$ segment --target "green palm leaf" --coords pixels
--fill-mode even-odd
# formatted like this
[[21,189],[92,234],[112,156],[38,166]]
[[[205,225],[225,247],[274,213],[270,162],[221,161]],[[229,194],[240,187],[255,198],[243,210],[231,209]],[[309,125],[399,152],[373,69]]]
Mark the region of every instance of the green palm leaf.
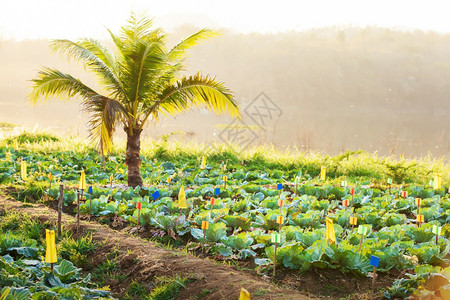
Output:
[[108,30],[116,48],[112,53],[97,41],[90,39],[82,39],[76,42],[68,40],[57,40],[52,43],[53,48],[71,58],[84,63],[87,70],[95,73],[105,94],[101,94],[73,76],[52,68],[43,68],[32,81],[33,85],[29,98],[34,104],[55,97],[65,100],[76,96],[81,97],[83,108],[90,116],[89,122],[90,136],[98,142],[104,156],[112,148],[112,136],[119,122],[127,132],[127,143],[126,160],[128,167],[128,181],[131,186],[142,185],[142,180],[139,169],[140,161],[140,132],[150,116],[158,118],[159,113],[174,115],[193,107],[205,107],[217,113],[225,113],[234,117],[240,117],[240,112],[231,92],[223,83],[210,77],[198,74],[188,77],[180,77],[180,72],[184,70],[185,52],[200,41],[216,35],[214,31],[203,29],[182,40],[168,51],[166,47],[166,35],[158,28],[153,28],[153,23],[151,19],[132,14],[128,22],[117,35]]
[[222,82],[219,82],[208,76],[204,77],[199,74],[189,77],[184,77],[174,85],[169,86],[158,96],[159,100],[150,108],[149,112],[157,117],[158,110],[160,110],[170,115],[174,115],[182,112],[188,109],[192,106],[197,107],[204,106],[217,113],[227,113],[231,116],[236,117],[240,117],[240,112],[230,90],[226,88]]
[[197,44],[202,40],[219,35],[219,33],[215,31],[207,29],[201,29],[201,30],[184,39],[177,44],[169,51],[168,55],[169,59],[181,59],[185,53],[185,51],[189,49]]
[[118,73],[117,68],[109,51],[101,46],[98,41],[85,39],[78,42],[73,42],[69,40],[57,40],[53,41],[52,46],[53,50],[65,53],[70,58],[77,60],[82,60],[85,64],[86,67],[94,72],[100,80],[101,84],[105,85],[108,91],[116,95],[122,95],[123,92],[121,83],[117,77]]

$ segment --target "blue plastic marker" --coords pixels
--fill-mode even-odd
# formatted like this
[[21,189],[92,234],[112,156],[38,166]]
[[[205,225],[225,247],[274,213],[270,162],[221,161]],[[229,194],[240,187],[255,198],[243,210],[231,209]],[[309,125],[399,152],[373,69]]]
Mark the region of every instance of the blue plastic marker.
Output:
[[377,275],[376,274],[376,270],[379,265],[380,258],[372,255],[370,258],[370,265],[372,265],[374,267],[373,272],[372,290],[372,299],[374,299],[375,283]]
[[92,210],[92,199],[93,189],[92,184],[90,187],[89,185],[88,192],[90,194],[89,209],[89,221],[91,216]]
[[380,265],[379,264],[380,258],[372,255],[370,258],[370,264],[376,268]]
[[214,195],[217,196],[220,194],[220,188],[218,187],[214,189]]
[[283,186],[281,183],[278,183],[277,185],[277,189],[279,192],[279,199],[281,199],[281,194]]
[[160,196],[160,192],[157,190],[156,192],[152,193],[152,196],[153,200],[157,200]]

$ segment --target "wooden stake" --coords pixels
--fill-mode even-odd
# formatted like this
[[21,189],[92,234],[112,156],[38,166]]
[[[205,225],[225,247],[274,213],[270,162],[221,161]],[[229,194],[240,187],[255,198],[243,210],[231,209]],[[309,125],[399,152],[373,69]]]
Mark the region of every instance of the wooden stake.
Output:
[[80,203],[80,191],[78,188],[77,193],[77,240],[79,240],[79,231],[80,215],[79,207]]
[[295,185],[295,197],[297,197],[298,196],[297,189],[298,186],[296,182]]
[[274,264],[273,273],[273,277],[275,277],[276,273],[276,268],[277,252],[277,243],[275,243],[274,256]]
[[93,197],[91,193],[90,195],[89,210],[89,220],[91,219],[92,209],[92,197]]
[[203,229],[204,239],[203,237],[202,250],[202,255],[204,252],[204,247],[206,239],[206,229]]
[[361,250],[363,239],[363,234],[361,234],[360,242],[359,246],[359,250],[357,251],[361,252]]
[[140,213],[141,209],[138,209],[138,220],[137,218],[138,229],[140,226]]
[[376,278],[377,274],[376,273],[376,267],[374,267],[373,272],[372,290],[372,294],[371,298],[374,299],[375,287]]
[[58,238],[62,237],[61,236],[61,230],[62,212],[63,199],[64,191],[64,185],[62,184],[60,184],[59,191],[58,209]]

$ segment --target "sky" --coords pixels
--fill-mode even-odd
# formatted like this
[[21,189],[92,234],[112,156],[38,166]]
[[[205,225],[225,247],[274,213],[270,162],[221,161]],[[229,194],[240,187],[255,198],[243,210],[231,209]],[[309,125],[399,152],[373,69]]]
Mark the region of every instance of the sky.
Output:
[[258,1],[250,0],[181,0],[164,1],[142,0],[131,0],[125,1],[107,0],[0,0],[0,39],[49,39],[62,38],[75,39],[84,37],[107,38],[106,27],[116,32],[125,22],[132,10],[138,13],[145,12],[154,19],[156,24],[169,32],[187,22],[199,27],[223,28],[242,33],[254,32],[269,33],[293,30],[301,31],[313,28],[328,26],[373,26],[388,27],[401,30],[431,30],[443,33],[450,33],[450,19],[448,15],[450,0],[428,0],[424,1],[408,0],[311,0],[307,1],[301,0],[262,0]]

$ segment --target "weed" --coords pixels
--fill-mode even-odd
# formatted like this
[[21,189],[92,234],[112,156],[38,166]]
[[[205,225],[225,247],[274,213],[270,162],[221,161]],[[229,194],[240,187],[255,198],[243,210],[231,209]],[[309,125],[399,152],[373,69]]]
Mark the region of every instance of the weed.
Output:
[[88,234],[84,236],[81,236],[78,240],[73,238],[71,234],[69,234],[62,239],[59,245],[59,252],[62,257],[71,261],[78,266],[84,266],[88,263],[87,254],[95,250],[96,246],[95,242],[92,239],[92,234]]
[[105,275],[106,274],[110,276],[113,275],[114,272],[118,270],[118,267],[116,259],[112,260],[107,259],[105,262],[99,265],[95,268],[94,273],[96,276],[96,277],[100,276],[100,277]]
[[196,299],[202,299],[204,298],[214,290],[204,289],[202,289],[201,293],[195,296]]
[[262,296],[266,294],[266,293],[270,291],[267,289],[259,289],[255,291],[253,295],[256,296]]
[[172,277],[166,277],[158,277],[157,280],[159,282],[158,286],[153,289],[147,299],[156,300],[168,300],[175,299],[178,294],[180,288],[183,287],[184,289],[186,283],[188,282],[188,278],[178,277],[180,276]]
[[127,293],[127,297],[139,297],[141,300],[147,293],[147,292],[144,286],[140,283],[133,280],[131,284],[128,286]]

